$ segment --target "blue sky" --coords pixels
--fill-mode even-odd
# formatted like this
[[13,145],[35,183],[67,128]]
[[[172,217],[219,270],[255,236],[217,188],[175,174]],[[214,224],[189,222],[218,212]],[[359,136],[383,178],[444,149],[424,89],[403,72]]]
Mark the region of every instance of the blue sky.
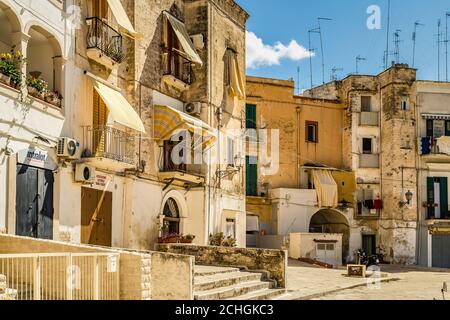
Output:
[[[300,67],[300,89],[305,89],[310,87],[310,77],[308,52],[308,30],[317,27],[317,17],[324,17],[334,19],[322,23],[325,54],[325,80],[329,82],[333,66],[345,69],[337,74],[339,78],[355,72],[356,67],[355,58],[360,55],[368,60],[360,62],[359,72],[363,74],[377,74],[383,70],[383,53],[386,47],[387,7],[388,0],[235,0],[251,14],[246,29],[253,34],[247,34],[248,59],[247,66],[253,62],[253,66],[247,69],[247,74],[251,75],[284,79],[294,78],[297,82],[297,68]],[[400,62],[412,65],[412,35],[415,21],[418,20],[426,26],[419,27],[417,35],[416,64],[419,79],[438,80],[437,20],[441,17],[442,24],[441,31],[445,40],[445,12],[450,10],[450,0],[391,0],[391,15],[390,50],[394,51],[393,34],[397,29],[401,29]],[[322,84],[322,73],[319,36],[312,33],[312,47],[314,51],[313,63],[314,85]],[[372,5],[378,5],[381,10],[381,30],[371,30],[367,29],[367,8]],[[441,80],[445,80],[445,44],[441,43]],[[396,58],[390,56],[390,61]]]

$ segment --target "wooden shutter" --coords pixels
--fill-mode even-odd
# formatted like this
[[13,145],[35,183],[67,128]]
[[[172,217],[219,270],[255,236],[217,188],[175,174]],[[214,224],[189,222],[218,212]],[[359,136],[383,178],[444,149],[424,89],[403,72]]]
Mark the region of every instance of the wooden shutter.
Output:
[[105,132],[103,129],[107,122],[108,112],[106,105],[96,90],[94,88],[93,101],[93,122],[92,141],[93,153],[100,157],[105,150]]
[[247,195],[250,196],[257,196],[257,166],[256,161],[257,161],[256,157],[252,157],[248,156],[246,158],[246,187]]
[[428,211],[428,218],[434,217],[435,213],[435,210],[433,206],[432,206],[435,202],[434,187],[434,183],[435,179],[432,177],[428,177],[427,180],[427,193]]
[[433,128],[433,120],[427,120],[427,129],[426,127],[427,135],[428,137],[432,137],[434,136],[433,131],[434,131]]
[[443,177],[439,179],[440,183],[440,198],[441,214],[441,218],[445,219],[448,215],[448,179]]
[[450,120],[447,120],[445,124],[445,134],[446,136],[450,136]]
[[253,105],[249,104],[247,105],[246,106],[246,128],[249,129],[256,129],[256,105]]

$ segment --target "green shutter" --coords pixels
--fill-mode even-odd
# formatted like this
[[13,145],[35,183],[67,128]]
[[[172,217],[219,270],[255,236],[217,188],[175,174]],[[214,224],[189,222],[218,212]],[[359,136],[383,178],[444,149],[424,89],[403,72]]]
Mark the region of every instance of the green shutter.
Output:
[[434,125],[433,120],[429,120],[431,119],[427,120],[427,136],[429,137],[433,137],[434,135]]
[[252,157],[248,156],[246,158],[246,195],[249,196],[257,196],[257,165],[256,161],[257,161],[256,157]]
[[246,128],[249,129],[256,129],[256,105],[247,104],[246,107]]
[[446,178],[440,178],[440,196],[441,214],[441,218],[444,219],[448,216],[448,179]]
[[445,124],[445,134],[446,136],[450,136],[450,120],[447,120]]
[[430,218],[434,217],[435,213],[435,210],[433,206],[430,205],[433,205],[435,203],[434,190],[434,178],[432,177],[428,177],[427,180],[427,192],[428,214],[428,218]]

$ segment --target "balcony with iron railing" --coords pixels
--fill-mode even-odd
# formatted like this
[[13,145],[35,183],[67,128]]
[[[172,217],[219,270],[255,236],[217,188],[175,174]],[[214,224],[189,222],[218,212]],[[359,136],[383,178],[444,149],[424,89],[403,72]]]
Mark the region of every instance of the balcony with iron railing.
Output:
[[438,159],[446,160],[450,159],[450,137],[443,137],[439,138],[429,137],[420,137],[418,142],[419,154],[426,159],[431,160],[440,160]]
[[94,126],[92,127],[85,127],[84,140],[85,151],[83,152],[82,157],[94,161],[98,160],[105,166],[109,168],[113,167],[117,169],[122,168],[135,168],[135,137],[124,131],[108,126]]
[[125,57],[123,46],[123,39],[121,34],[103,20],[97,17],[91,17],[86,19],[86,23],[88,27],[87,38],[87,51],[88,57],[96,61],[109,67],[122,63]]
[[174,158],[184,159],[183,154],[179,154],[179,152],[184,152],[178,150],[178,155],[173,153],[176,153],[175,147],[176,145],[170,141],[166,141],[164,145],[161,148],[163,156],[162,161],[160,168],[160,179],[166,182],[172,183],[173,182],[181,182],[184,184],[188,184],[199,185],[204,183],[204,178],[205,176],[202,171],[202,164],[194,164],[184,163],[187,161],[175,161]]
[[164,52],[163,59],[163,77],[164,81],[180,89],[184,90],[188,88],[192,84],[194,79],[193,77],[192,62],[185,57],[182,53],[175,49],[170,49]]

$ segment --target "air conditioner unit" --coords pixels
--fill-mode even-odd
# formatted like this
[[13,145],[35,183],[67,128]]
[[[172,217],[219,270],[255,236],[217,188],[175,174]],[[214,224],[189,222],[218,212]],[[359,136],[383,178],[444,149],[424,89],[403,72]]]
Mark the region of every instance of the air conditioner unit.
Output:
[[78,157],[80,146],[79,142],[73,139],[65,137],[59,139],[57,149],[57,156],[60,157],[70,159],[78,159]]
[[95,180],[96,175],[96,171],[95,168],[83,163],[77,163],[75,169],[75,181],[78,182],[89,183],[93,183]]
[[184,110],[187,114],[195,116],[200,116],[201,112],[201,103],[199,102],[193,102],[189,103],[186,103],[184,107]]

